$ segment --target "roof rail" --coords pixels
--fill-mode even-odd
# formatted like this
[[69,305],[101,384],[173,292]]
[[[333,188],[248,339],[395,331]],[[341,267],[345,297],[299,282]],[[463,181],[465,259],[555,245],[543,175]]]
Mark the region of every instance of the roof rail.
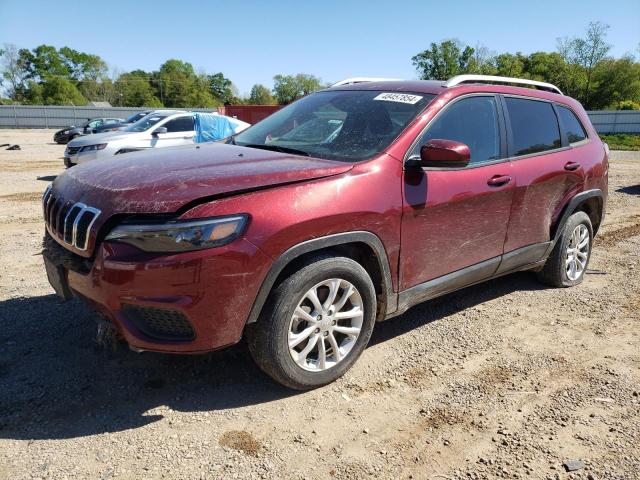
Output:
[[450,87],[466,83],[492,83],[490,84],[500,83],[524,85],[534,86],[540,89],[563,95],[561,91],[557,86],[549,83],[532,80],[509,77],[505,77],[488,75],[464,74],[455,76],[445,82],[444,87]]
[[351,77],[332,84],[330,88],[345,85],[360,83],[370,82],[389,81],[399,81],[402,79],[393,78],[369,77]]

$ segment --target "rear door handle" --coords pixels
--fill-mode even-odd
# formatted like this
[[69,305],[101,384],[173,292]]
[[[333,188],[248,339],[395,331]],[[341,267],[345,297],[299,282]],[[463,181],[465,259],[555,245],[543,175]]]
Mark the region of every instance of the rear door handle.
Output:
[[495,175],[488,180],[487,183],[490,186],[500,186],[508,184],[511,180],[511,177],[507,175]]
[[569,171],[573,171],[577,170],[582,167],[581,166],[579,163],[575,162],[569,162],[565,164],[564,169]]

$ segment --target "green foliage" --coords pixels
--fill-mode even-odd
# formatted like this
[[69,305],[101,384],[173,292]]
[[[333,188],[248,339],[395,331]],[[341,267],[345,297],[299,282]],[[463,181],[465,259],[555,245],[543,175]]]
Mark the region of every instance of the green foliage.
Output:
[[[606,59],[599,64],[594,76],[594,82],[595,84],[594,93],[591,97],[591,107],[597,109],[629,109],[635,103],[640,103],[640,63],[634,62],[633,57],[627,56],[620,59]],[[623,108],[624,104],[628,108]]]
[[248,104],[261,105],[271,105],[276,104],[276,100],[269,89],[263,85],[257,84],[252,87],[248,100]]
[[419,74],[421,79],[445,80],[453,76],[464,73],[475,73],[476,64],[471,61],[475,50],[469,46],[465,46],[458,40],[454,39],[450,39],[437,44],[432,42],[429,49],[422,52],[416,55],[411,59]]
[[231,104],[236,97],[235,90],[233,83],[220,72],[208,77],[210,88],[213,95],[217,100],[223,104]]
[[282,105],[290,103],[305,95],[324,88],[320,79],[312,75],[306,74],[299,74],[295,75],[278,75],[274,76],[274,85],[273,89],[274,95],[278,103]]
[[624,100],[626,101],[622,101],[618,104],[619,106],[619,110],[640,110],[640,103],[630,100]]
[[78,106],[85,105],[87,101],[77,88],[75,84],[67,78],[53,76],[51,77],[46,77],[42,82],[38,84],[37,95],[41,97],[42,101],[41,103],[45,105],[74,105]]
[[600,135],[601,139],[608,144],[611,150],[617,150],[640,151],[640,135],[634,134],[613,134],[611,135]]
[[163,106],[149,80],[149,74],[141,70],[136,70],[120,75],[113,86],[117,96],[116,105],[137,107],[142,106],[154,108],[159,108]]
[[[558,39],[558,52],[536,52],[526,56],[521,53],[508,53],[490,54],[486,48],[466,46],[456,39],[446,40],[438,44],[432,43],[428,49],[411,58],[420,78],[445,80],[459,74],[476,73],[533,79],[552,83],[558,86],[564,93],[577,99],[588,109],[619,109],[625,101],[640,102],[640,64],[631,56],[615,59],[607,57],[610,47],[606,40],[608,26],[599,22],[590,22],[584,36]],[[631,104],[624,103],[629,108]]]
[[159,94],[160,100],[166,107],[174,108],[185,107],[213,107],[221,105],[221,101],[215,98],[210,89],[209,80],[206,75],[199,75],[195,73],[193,67],[190,63],[175,59],[167,60],[160,68],[159,71],[153,73],[153,82]]

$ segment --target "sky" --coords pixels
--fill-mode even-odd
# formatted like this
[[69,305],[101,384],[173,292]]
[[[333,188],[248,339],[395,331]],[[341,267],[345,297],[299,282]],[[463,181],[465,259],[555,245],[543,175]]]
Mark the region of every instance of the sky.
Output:
[[396,1],[302,0],[294,1],[220,0],[216,1],[114,0],[99,2],[0,0],[0,44],[10,43],[22,48],[33,48],[41,44],[66,46],[102,57],[113,71],[121,72],[135,69],[156,70],[166,59],[177,58],[191,63],[196,70],[211,73],[221,72],[233,81],[241,94],[247,94],[255,82],[271,87],[274,74],[312,73],[327,83],[354,76],[418,78],[410,58],[428,47],[430,43],[454,37],[471,46],[480,44],[495,52],[515,52],[554,51],[558,37],[582,35],[590,21],[601,21],[611,26],[607,40],[612,46],[611,55],[620,56],[628,52],[640,57],[640,0],[564,0],[526,2],[509,0],[483,1],[430,1],[408,0]]

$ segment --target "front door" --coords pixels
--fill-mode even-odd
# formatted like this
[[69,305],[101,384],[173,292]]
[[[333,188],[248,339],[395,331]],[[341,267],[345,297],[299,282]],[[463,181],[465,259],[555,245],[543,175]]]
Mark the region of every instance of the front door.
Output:
[[467,167],[459,169],[429,168],[405,170],[403,186],[403,214],[401,240],[400,291],[463,269],[459,281],[470,283],[489,277],[497,270],[503,251],[514,191],[512,164],[506,158],[505,130],[497,98],[492,95],[471,95],[452,101],[432,120],[415,145],[409,156],[419,155],[420,147],[432,139],[454,140],[469,145],[472,159]]

